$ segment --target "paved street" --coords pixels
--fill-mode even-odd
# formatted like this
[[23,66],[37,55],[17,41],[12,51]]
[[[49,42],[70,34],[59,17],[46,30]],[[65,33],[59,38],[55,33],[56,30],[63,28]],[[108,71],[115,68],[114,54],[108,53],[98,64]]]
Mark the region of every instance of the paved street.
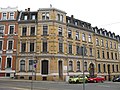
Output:
[[[83,85],[81,84],[69,84],[65,82],[61,82],[45,81],[33,81],[33,90],[82,90]],[[20,80],[4,79],[0,79],[0,90],[31,90],[31,85],[32,85],[30,80]],[[88,83],[84,86],[86,87],[85,90],[120,90],[120,82],[105,82],[103,83]]]

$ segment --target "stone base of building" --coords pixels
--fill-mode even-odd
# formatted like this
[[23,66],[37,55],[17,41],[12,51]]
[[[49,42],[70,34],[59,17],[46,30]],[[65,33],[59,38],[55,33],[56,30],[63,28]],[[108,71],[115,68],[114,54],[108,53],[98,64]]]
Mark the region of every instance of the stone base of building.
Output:
[[49,76],[50,75],[46,76],[40,76],[42,75],[38,76],[34,76],[22,75],[24,76],[20,75],[22,76],[16,76],[17,79],[32,80],[33,78],[33,80],[46,81],[65,81],[66,77],[67,76],[64,76],[60,78],[59,76],[54,76],[56,75],[52,76],[51,75]]

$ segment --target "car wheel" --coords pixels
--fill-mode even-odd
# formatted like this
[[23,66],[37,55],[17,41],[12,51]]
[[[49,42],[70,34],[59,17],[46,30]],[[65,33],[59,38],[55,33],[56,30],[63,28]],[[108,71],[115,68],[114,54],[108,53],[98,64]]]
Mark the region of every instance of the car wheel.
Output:
[[102,83],[105,81],[101,80],[101,84]]
[[96,79],[95,81],[94,79],[94,83],[97,83]]
[[79,83],[79,80],[77,80],[76,83]]

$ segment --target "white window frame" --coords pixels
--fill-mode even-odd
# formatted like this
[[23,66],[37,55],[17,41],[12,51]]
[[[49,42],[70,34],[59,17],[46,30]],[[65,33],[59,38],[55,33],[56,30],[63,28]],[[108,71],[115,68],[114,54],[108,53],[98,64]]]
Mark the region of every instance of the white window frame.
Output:
[[[2,14],[2,20],[7,20],[7,12],[4,12]],[[6,17],[4,19],[3,14],[5,13],[6,15]]]
[[[9,12],[9,18],[10,20],[14,20],[14,17],[15,13],[13,12]],[[11,19],[11,13],[13,13],[13,17]]]
[[3,26],[4,27],[3,31],[3,35],[5,30],[5,25],[0,25],[0,27]]
[[9,25],[8,35],[9,33],[10,35],[10,26],[13,26],[14,28],[13,33],[14,35],[15,29],[15,25]]
[[12,68],[12,63],[13,59],[12,56],[7,56],[6,59],[6,63],[5,67],[7,68],[7,58],[11,58],[11,67],[9,68]]
[[8,40],[7,43],[7,51],[8,49],[9,41],[12,41],[12,49],[10,50],[13,50],[14,45],[14,41],[12,40]]

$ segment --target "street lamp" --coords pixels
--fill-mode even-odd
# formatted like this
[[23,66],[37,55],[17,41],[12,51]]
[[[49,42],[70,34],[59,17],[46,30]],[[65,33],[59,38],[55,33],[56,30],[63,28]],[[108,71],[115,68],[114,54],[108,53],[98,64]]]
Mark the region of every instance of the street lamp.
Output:
[[81,52],[82,56],[82,60],[83,59],[82,61],[83,65],[83,90],[85,90],[85,80],[84,67],[84,56],[86,52],[85,50],[85,46],[83,46],[85,45],[81,46],[81,50],[82,54]]

